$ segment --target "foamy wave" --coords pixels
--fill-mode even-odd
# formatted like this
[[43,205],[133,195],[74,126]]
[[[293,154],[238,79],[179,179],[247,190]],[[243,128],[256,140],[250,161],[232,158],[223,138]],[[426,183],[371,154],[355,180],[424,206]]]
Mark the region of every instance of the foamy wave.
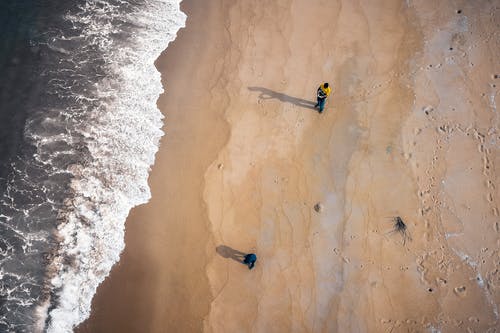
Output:
[[[101,103],[91,111],[93,120],[77,130],[85,139],[85,145],[93,158],[86,163],[70,165],[69,170],[74,177],[71,184],[76,196],[65,203],[66,209],[57,231],[60,241],[59,252],[52,266],[54,271],[50,286],[56,291],[55,308],[51,309],[45,318],[42,314],[38,323],[48,322],[47,332],[71,332],[74,326],[89,317],[92,298],[98,286],[109,273],[124,247],[124,222],[131,208],[149,200],[150,192],[147,182],[148,174],[158,148],[163,118],[156,106],[156,102],[162,90],[160,75],[154,67],[154,61],[175,37],[178,30],[185,25],[185,16],[179,9],[180,0],[152,0],[124,14],[120,8],[98,0],[88,0],[80,14],[67,15],[69,20],[86,26],[84,37],[100,48],[113,74],[98,81],[95,86],[95,98]],[[113,36],[120,33],[110,22],[113,15],[120,15],[120,19],[132,24],[135,32],[132,38],[122,45]]]

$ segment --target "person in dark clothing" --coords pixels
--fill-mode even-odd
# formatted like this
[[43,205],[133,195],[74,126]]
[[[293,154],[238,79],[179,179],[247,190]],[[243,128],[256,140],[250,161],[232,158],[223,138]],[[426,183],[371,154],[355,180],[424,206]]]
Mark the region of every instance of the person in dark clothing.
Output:
[[257,259],[256,255],[252,253],[245,255],[244,258],[243,263],[247,265],[249,269],[252,269],[254,266]]
[[331,89],[328,82],[327,84],[326,81],[324,84],[320,85],[320,86],[317,90],[317,103],[314,108],[319,107],[319,113],[323,112],[327,97],[331,93]]

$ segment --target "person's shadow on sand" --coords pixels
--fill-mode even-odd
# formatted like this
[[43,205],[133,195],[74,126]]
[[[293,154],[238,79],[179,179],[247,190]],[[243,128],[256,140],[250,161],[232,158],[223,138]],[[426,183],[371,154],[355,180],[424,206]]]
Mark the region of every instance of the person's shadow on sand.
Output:
[[217,246],[216,251],[219,255],[225,258],[231,259],[243,264],[244,264],[245,253],[241,252],[224,245],[221,245]]
[[291,96],[271,90],[267,88],[261,87],[248,87],[248,90],[255,92],[260,92],[259,99],[277,99],[282,102],[286,103],[290,103],[296,105],[300,107],[315,110],[315,102]]

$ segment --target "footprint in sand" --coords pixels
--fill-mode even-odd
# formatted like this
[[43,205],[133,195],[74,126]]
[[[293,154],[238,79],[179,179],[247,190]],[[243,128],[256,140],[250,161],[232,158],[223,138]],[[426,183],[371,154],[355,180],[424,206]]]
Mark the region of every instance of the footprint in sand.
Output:
[[[474,137],[480,142],[477,147],[478,151],[482,156],[483,171],[482,172],[483,176],[485,176],[485,183],[486,187],[490,189],[495,190],[495,186],[493,181],[489,178],[491,169],[490,164],[490,160],[489,155],[491,154],[491,150],[484,146],[486,136],[480,132],[476,129],[473,129]],[[499,214],[498,208],[496,207],[494,195],[491,191],[486,194],[486,200],[490,203],[491,207],[491,211],[494,216],[498,216]],[[491,136],[494,132],[491,128],[486,135]],[[498,227],[495,223],[494,226],[496,231]]]
[[443,286],[447,284],[447,280],[443,278],[439,277],[437,277],[436,280],[437,284]]
[[422,112],[423,110],[425,114],[428,115],[435,109],[431,106],[426,106],[422,108]]
[[445,134],[448,133],[448,134],[452,132],[454,130],[451,128],[446,124],[443,125],[439,126],[438,126],[437,130],[439,130],[437,131]]
[[484,167],[487,168],[489,168],[489,160],[487,156],[485,155],[487,154],[485,154],[482,159]]
[[479,140],[481,144],[484,144],[485,139],[485,135],[480,132],[476,130],[474,130],[474,137],[478,140]]
[[500,288],[500,273],[499,269],[495,269],[495,270],[490,271],[487,276],[488,285],[490,289],[496,290]]
[[454,292],[457,296],[461,297],[465,297],[466,295],[466,287],[464,286],[454,287]]

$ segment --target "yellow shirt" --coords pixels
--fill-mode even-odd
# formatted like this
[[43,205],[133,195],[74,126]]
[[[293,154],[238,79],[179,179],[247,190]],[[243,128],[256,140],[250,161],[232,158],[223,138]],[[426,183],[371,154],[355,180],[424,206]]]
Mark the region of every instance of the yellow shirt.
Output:
[[321,99],[326,99],[330,93],[331,92],[331,88],[329,87],[325,88],[324,85],[325,84],[321,84],[317,91],[317,97]]
[[325,88],[323,83],[320,87],[323,92],[328,96],[331,92],[331,88],[330,86],[326,88]]

